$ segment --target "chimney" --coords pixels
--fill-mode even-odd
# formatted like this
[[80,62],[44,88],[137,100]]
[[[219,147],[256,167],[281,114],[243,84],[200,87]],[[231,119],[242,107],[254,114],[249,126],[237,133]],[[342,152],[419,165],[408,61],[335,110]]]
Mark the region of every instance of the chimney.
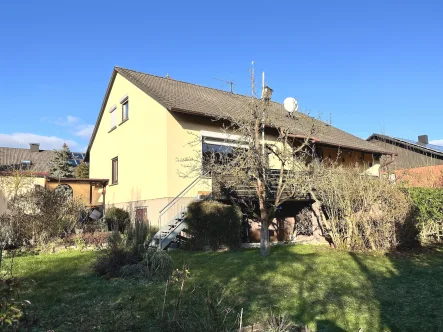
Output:
[[37,143],[31,143],[29,144],[30,146],[30,151],[33,152],[38,152],[40,151],[39,146],[41,144]]
[[428,137],[428,135],[421,135],[419,136],[418,137],[418,143],[421,144],[429,144]]
[[263,87],[262,95],[262,99],[266,101],[270,101],[271,99],[271,98],[273,91],[270,87],[266,86]]

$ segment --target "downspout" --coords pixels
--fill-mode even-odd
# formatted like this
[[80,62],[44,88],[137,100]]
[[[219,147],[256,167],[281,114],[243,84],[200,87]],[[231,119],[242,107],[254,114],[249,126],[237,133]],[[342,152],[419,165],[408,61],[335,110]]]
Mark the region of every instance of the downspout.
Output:
[[103,191],[102,190],[103,200],[103,218],[105,218],[106,210],[106,199],[105,201],[106,193],[106,184],[104,184]]

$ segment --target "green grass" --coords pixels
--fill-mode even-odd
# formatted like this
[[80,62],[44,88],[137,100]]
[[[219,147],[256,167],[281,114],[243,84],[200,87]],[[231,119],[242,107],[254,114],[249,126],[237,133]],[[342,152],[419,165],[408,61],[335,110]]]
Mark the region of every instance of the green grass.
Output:
[[[441,331],[443,324],[443,250],[402,256],[355,254],[321,247],[300,245],[274,248],[268,258],[260,257],[257,250],[245,250],[233,252],[213,252],[209,253],[176,251],[171,253],[178,269],[185,261],[189,266],[191,276],[186,285],[188,289],[197,288],[224,291],[225,301],[237,309],[243,308],[247,324],[262,321],[271,309],[275,312],[286,312],[294,322],[306,324],[315,331],[358,331],[359,326],[367,331]],[[142,331],[155,330],[155,320],[163,302],[164,284],[122,280],[105,280],[98,277],[91,271],[90,266],[97,252],[70,251],[56,254],[16,257],[15,275],[24,278],[21,291],[21,298],[31,300],[33,312],[38,315],[42,331],[52,330],[59,331]]]

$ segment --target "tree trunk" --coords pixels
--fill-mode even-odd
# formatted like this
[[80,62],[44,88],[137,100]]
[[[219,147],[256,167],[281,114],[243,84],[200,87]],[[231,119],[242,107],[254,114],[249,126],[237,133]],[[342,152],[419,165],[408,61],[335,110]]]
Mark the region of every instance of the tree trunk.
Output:
[[257,180],[257,194],[259,202],[260,218],[261,223],[260,240],[260,252],[261,256],[265,256],[269,255],[270,248],[269,239],[269,216],[266,204],[266,194],[263,181],[259,177]]
[[268,256],[270,251],[269,231],[269,224],[266,220],[266,222],[262,222],[260,234],[260,255],[264,257]]
[[[264,164],[264,155],[261,155],[261,158],[258,158],[258,165],[259,165],[256,188],[256,191],[259,202],[260,216],[261,225],[260,238],[260,253],[263,257],[269,255],[270,248],[269,243],[269,215],[268,210],[266,204],[267,193]],[[255,139],[254,146],[256,154],[260,155],[261,145],[260,142],[260,123],[258,119],[256,119],[255,124]]]

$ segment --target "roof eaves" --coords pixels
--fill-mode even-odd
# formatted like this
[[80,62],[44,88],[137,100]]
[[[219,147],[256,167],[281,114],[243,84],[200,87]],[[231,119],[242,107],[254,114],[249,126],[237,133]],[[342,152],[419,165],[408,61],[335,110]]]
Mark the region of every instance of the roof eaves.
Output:
[[112,89],[113,84],[115,80],[117,72],[116,69],[118,67],[114,67],[106,92],[104,98],[102,102],[101,108],[95,124],[94,129],[89,142],[85,156],[85,161],[89,161],[89,156],[90,150],[94,141],[98,128],[99,125],[105,109],[109,95]]
[[367,138],[367,141],[374,139],[388,140],[394,142],[400,143],[409,146],[413,147],[426,152],[430,152],[433,154],[443,157],[443,153],[440,152],[417,144],[413,144],[404,140],[397,138],[380,134],[375,133],[373,134]]
[[114,67],[117,72],[142,91],[144,92],[158,103],[164,107],[169,110],[171,109],[171,106],[166,102],[157,96],[151,91],[148,91],[144,85],[140,83],[138,79],[135,78],[128,72],[131,71],[124,68],[118,67]]

